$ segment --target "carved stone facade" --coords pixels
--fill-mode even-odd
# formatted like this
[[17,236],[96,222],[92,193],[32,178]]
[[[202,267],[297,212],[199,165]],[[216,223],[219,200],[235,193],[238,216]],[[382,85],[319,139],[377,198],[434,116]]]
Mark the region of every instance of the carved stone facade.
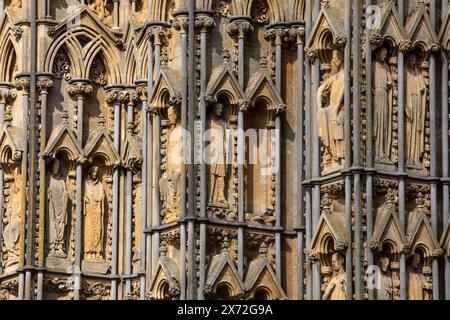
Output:
[[450,224],[449,103],[450,17],[448,1],[258,0],[62,0],[46,1],[16,0],[0,1],[0,151],[0,299],[98,300],[193,299],[419,300],[450,299]]

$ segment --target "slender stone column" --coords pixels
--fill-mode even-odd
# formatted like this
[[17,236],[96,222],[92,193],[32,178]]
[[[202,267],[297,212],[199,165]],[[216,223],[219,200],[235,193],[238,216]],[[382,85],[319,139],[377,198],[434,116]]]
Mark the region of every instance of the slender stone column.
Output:
[[[147,230],[152,227],[153,211],[153,131],[153,116],[149,111],[149,105],[145,110],[145,118],[143,115],[144,129],[146,126],[146,132],[147,142],[143,148],[143,151],[147,160],[143,165],[146,164],[146,193],[142,193],[146,200],[146,206],[144,211],[146,211],[146,231],[145,235],[146,241],[145,267],[146,273],[146,288],[150,286],[153,277],[152,258],[152,236]],[[146,30],[148,50],[148,66],[147,83],[148,97],[150,97],[153,91],[154,71],[153,54],[154,53],[153,46],[153,36],[150,28]]]
[[134,13],[136,12],[136,0],[131,0],[131,12]]
[[207,87],[207,33],[209,28],[215,26],[214,19],[207,15],[199,15],[196,19],[196,25],[200,30],[200,64],[202,67],[200,71],[200,96],[199,103],[200,125],[200,130],[198,139],[200,139],[200,150],[197,150],[200,157],[200,216],[202,219],[200,223],[200,251],[199,268],[200,272],[199,277],[199,289],[197,295],[197,299],[204,300],[203,289],[206,279],[206,226],[205,222],[207,218],[206,208],[207,204],[207,180],[206,182],[207,171],[206,164],[203,158],[203,153],[205,146],[205,142],[203,138],[206,128],[206,109],[207,103],[205,99],[205,95]]
[[[187,33],[188,25],[188,18],[185,16],[177,16],[173,23],[173,27],[180,32],[181,52],[181,71],[182,85],[181,122],[181,127],[183,130],[183,148],[184,162],[186,159],[186,154],[187,138],[186,134],[188,127],[188,59],[187,55],[188,49],[188,37]],[[185,224],[187,204],[187,169],[185,164],[182,171],[180,181],[180,188],[181,192],[180,197],[180,286],[181,288],[180,299],[183,300],[187,298],[187,285],[188,287],[186,272],[186,248],[187,244],[186,239],[186,228]]]
[[112,0],[114,1],[113,16],[113,28],[111,29],[118,30],[120,29],[119,24],[119,12],[120,0]]
[[[438,208],[437,161],[437,123],[436,119],[437,113],[437,79],[437,72],[436,63],[437,53],[439,49],[439,45],[437,44],[432,47],[432,52],[430,53],[429,70],[429,92],[430,114],[430,175],[432,179],[430,189],[431,187],[431,223],[433,232],[437,237],[438,233]],[[439,300],[439,260],[435,257],[432,262],[432,268],[433,300]],[[431,27],[436,29],[436,0],[430,0],[429,6]]]
[[[0,83],[0,132],[3,131],[5,120],[5,114],[6,108],[8,104],[14,101],[17,95],[13,89],[14,85],[10,83]],[[0,167],[0,234],[3,234],[3,222],[5,209],[4,205],[4,171],[2,167]],[[3,254],[0,250],[0,262],[4,260],[3,259]],[[3,246],[2,241],[3,237],[0,236],[0,248]],[[0,274],[3,274],[2,265],[0,264]]]
[[304,43],[305,29],[303,25],[298,27],[293,27],[290,31],[292,35],[296,37],[297,53],[297,109],[297,117],[296,121],[297,131],[295,136],[296,148],[296,169],[297,179],[296,183],[297,191],[297,196],[296,201],[297,209],[295,221],[295,225],[297,233],[297,300],[304,300],[304,271],[303,267],[304,263],[304,222],[303,215],[305,207],[304,206],[304,190],[303,186],[304,176],[304,123],[304,94]]
[[[275,234],[275,255],[276,275],[279,281],[281,281],[281,235],[280,231],[282,230],[281,225],[281,163],[280,159],[281,155],[281,122],[280,113],[284,110],[285,106],[273,106],[275,110],[274,121],[274,126],[271,130],[271,139],[273,139],[274,146],[271,157],[275,162],[271,164],[274,171],[275,179],[275,226],[279,231]],[[287,30],[283,28],[275,28],[268,30],[265,34],[265,38],[270,41],[275,48],[275,86],[281,97],[282,81],[282,43],[283,39],[287,34]]]
[[[442,219],[444,228],[448,225],[450,208],[449,200],[450,198],[450,188],[449,165],[449,127],[448,122],[449,104],[448,100],[449,90],[449,74],[448,51],[446,50],[442,52],[441,63],[442,68],[441,70],[442,78],[441,83],[442,93],[441,98],[442,108],[441,112],[442,128],[442,172],[443,192],[442,196],[443,200],[442,213]],[[445,296],[445,300],[450,300],[450,263],[447,255],[444,258],[445,267],[444,265],[445,274],[444,278]],[[445,19],[448,12],[448,0],[443,0],[442,5],[442,20]]]
[[360,77],[361,55],[360,32],[361,10],[361,0],[353,0],[353,32],[352,45],[353,67],[353,147],[354,192],[354,228],[355,266],[354,265],[355,275],[355,299],[360,301],[363,297],[363,280],[362,276],[364,272],[362,262],[362,219],[361,196],[361,172],[360,174],[361,157],[360,153],[361,147],[361,133],[360,120],[361,116],[360,111]]
[[351,74],[351,44],[350,40],[352,35],[352,19],[351,15],[352,7],[352,0],[345,0],[345,4],[344,25],[346,41],[344,51],[344,81],[347,85],[345,86],[344,97],[345,119],[344,129],[345,143],[345,172],[344,176],[345,190],[345,227],[349,244],[346,250],[346,296],[349,301],[353,298],[353,274],[352,269],[353,265],[352,246],[352,198],[351,194],[352,190],[351,176],[348,172],[352,163],[351,140]]
[[[133,227],[132,229],[133,221],[133,168],[126,164],[125,163],[126,173],[126,206],[125,229],[125,273],[126,277],[125,284],[125,296],[131,295],[132,256],[133,254]],[[132,88],[127,90],[126,98],[127,108],[127,131],[128,139],[134,135],[134,106],[138,99],[137,93],[134,88]]]
[[[238,113],[238,135],[237,140],[238,148],[237,152],[238,164],[238,220],[241,224],[245,224],[245,217],[244,213],[245,209],[244,199],[244,173],[245,151],[244,146],[245,142],[244,129],[244,112],[247,102],[242,100]],[[238,82],[243,90],[245,79],[244,75],[245,69],[245,34],[254,31],[254,28],[250,22],[249,23],[250,17],[232,17],[228,26],[228,34],[236,39],[238,43]],[[244,229],[242,225],[238,229],[238,273],[243,280],[244,272]]]
[[[112,245],[111,252],[112,250],[111,263],[111,300],[116,300],[117,298],[118,278],[117,280],[118,272],[118,259],[119,231],[120,181],[120,175],[121,167],[116,165],[113,169],[113,193],[112,216]],[[109,86],[106,88],[107,92],[106,102],[113,108],[114,116],[114,135],[113,140],[116,151],[120,154],[121,138],[121,106],[124,100],[124,96],[125,92],[120,90],[124,89],[120,86]]]
[[[38,267],[41,269],[45,267],[44,261],[45,255],[45,233],[46,227],[45,223],[46,209],[46,195],[47,191],[46,186],[46,176],[45,159],[41,156],[39,159],[39,214],[39,237],[38,241],[39,245],[38,252]],[[46,75],[39,75],[37,83],[40,95],[41,121],[40,144],[40,150],[41,154],[45,150],[47,141],[47,103],[48,89],[54,85],[51,74]],[[43,271],[38,271],[37,296],[37,300],[42,300],[43,274]]]
[[[406,224],[405,195],[406,189],[405,178],[406,174],[405,169],[405,110],[404,100],[405,86],[404,79],[405,81],[404,72],[404,53],[410,49],[410,42],[405,42],[400,44],[399,43],[398,64],[398,145],[399,151],[398,172],[399,176],[398,205],[400,228],[404,234],[406,230]],[[406,254],[403,249],[400,259],[400,296],[401,300],[406,300],[406,285],[407,281],[406,266]],[[401,0],[399,3],[399,13],[403,11]],[[403,16],[400,16],[401,21],[403,21]]]
[[142,138],[142,156],[141,179],[141,227],[142,231],[140,249],[140,299],[144,301],[146,290],[146,276],[145,269],[146,271],[147,248],[147,240],[146,242],[147,235],[145,231],[148,227],[146,210],[147,210],[147,199],[148,161],[148,157],[147,146],[149,142],[148,135],[148,115],[147,111],[148,93],[147,80],[136,81],[137,90],[137,94],[141,104]]
[[[21,166],[21,220],[20,227],[19,250],[19,270],[18,299],[23,301],[25,290],[25,276],[23,272],[23,268],[25,264],[26,222],[27,198],[26,189],[27,191],[28,153],[28,143],[23,143],[23,150]],[[30,78],[28,74],[20,74],[16,76],[16,85],[18,90],[22,91],[22,108],[23,114],[22,119],[22,123],[24,130],[22,130],[22,141],[28,141],[28,132],[26,129],[28,126],[28,118],[30,87]]]
[[45,18],[48,19],[53,19],[53,16],[51,14],[51,0],[46,0],[45,13]]
[[[373,158],[373,115],[372,92],[372,59],[371,34],[371,30],[366,24],[365,33],[365,70],[366,92],[366,109],[367,111],[366,116],[367,120],[366,131],[366,161],[368,169],[366,173],[366,227],[367,243],[370,243],[373,232],[373,165],[374,167]],[[368,266],[372,266],[374,263],[373,254],[368,246],[365,251],[367,258],[367,262]],[[375,300],[375,293],[373,289],[368,288],[368,300]],[[365,7],[367,8],[372,5],[371,0],[366,0]]]
[[[312,237],[312,205],[311,207],[312,198],[310,182],[312,176],[311,141],[311,99],[312,101],[311,92],[311,65],[313,62],[314,56],[309,54],[305,62],[305,143],[305,176],[307,183],[305,186],[305,213],[306,218],[305,225],[305,240],[306,248],[309,250]],[[306,294],[306,300],[312,300],[312,260],[307,257],[306,262],[305,274]],[[305,6],[305,39],[309,39],[312,26],[312,12],[311,1],[306,1]]]
[[[75,263],[76,271],[81,271],[82,249],[82,241],[83,237],[82,232],[83,206],[83,168],[84,158],[80,157],[77,162],[76,173],[76,191],[76,214],[75,237]],[[94,91],[88,79],[74,79],[68,83],[70,84],[68,92],[76,101],[77,139],[80,145],[83,145],[84,139],[83,133],[84,101],[86,97]],[[75,287],[74,290],[74,300],[79,300],[79,288]]]

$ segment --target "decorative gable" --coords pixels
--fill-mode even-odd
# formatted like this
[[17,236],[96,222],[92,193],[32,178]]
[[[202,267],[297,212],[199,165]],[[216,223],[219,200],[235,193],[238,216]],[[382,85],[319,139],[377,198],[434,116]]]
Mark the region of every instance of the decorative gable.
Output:
[[246,292],[246,299],[253,299],[258,298],[257,293],[260,289],[268,300],[274,300],[285,299],[287,298],[273,270],[267,257],[267,247],[265,243],[262,243],[260,247],[258,258],[252,261],[249,266],[244,285]]
[[99,156],[104,159],[107,166],[111,167],[117,165],[120,161],[120,157],[118,153],[115,148],[109,133],[105,126],[105,121],[102,115],[99,118],[99,125],[98,129],[93,132],[88,139],[84,149],[88,161],[92,161],[95,157]]
[[43,157],[50,157],[55,158],[58,152],[62,151],[66,153],[70,161],[74,161],[82,155],[82,149],[79,142],[75,136],[73,131],[70,127],[68,122],[69,116],[67,112],[64,112],[62,118],[62,122],[53,130],[47,143],[47,145],[43,153]]
[[406,40],[406,32],[400,20],[398,13],[396,9],[394,1],[391,0],[387,2],[380,5],[381,9],[381,18],[374,20],[375,24],[371,33],[371,43],[376,47],[381,46],[384,40],[388,40],[393,46],[397,46]]
[[432,51],[437,51],[440,46],[438,37],[435,32],[433,26],[432,28],[429,16],[428,16],[426,7],[424,3],[419,3],[411,17],[408,20],[406,24],[406,29],[408,33],[408,38],[410,39],[412,46],[420,46],[423,50],[427,52]]

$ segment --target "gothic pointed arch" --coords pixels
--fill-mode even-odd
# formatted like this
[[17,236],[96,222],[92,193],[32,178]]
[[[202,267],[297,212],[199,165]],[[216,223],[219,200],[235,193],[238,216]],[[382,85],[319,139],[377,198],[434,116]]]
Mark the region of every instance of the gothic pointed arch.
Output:
[[97,129],[91,133],[88,139],[84,148],[84,153],[88,161],[93,161],[96,157],[100,157],[105,161],[105,165],[110,168],[119,164],[120,162],[120,156],[117,152],[115,148],[108,130],[105,126],[105,122],[103,116],[99,116],[99,125]]
[[43,156],[47,158],[55,158],[58,153],[62,151],[67,155],[69,161],[76,161],[82,154],[82,149],[80,144],[76,137],[72,128],[69,123],[69,115],[66,113],[64,113],[62,122],[54,128],[50,135],[46,148],[43,153]]
[[285,111],[286,107],[280,94],[276,88],[267,68],[267,62],[264,57],[261,61],[261,68],[256,72],[253,75],[250,79],[247,88],[245,92],[245,96],[248,101],[250,101],[250,108],[254,108],[258,102],[263,102],[266,106],[269,118],[268,120],[274,119],[275,115]]
[[15,163],[19,163],[22,158],[23,147],[22,146],[22,142],[20,138],[18,138],[22,136],[22,132],[21,128],[17,127],[11,125],[9,121],[6,121],[1,132],[0,137],[0,164],[7,172],[12,162]]
[[428,217],[422,212],[421,212],[418,219],[412,229],[412,231],[409,237],[409,246],[411,252],[415,252],[417,248],[421,248],[425,259],[430,259],[441,255],[442,251],[439,244],[437,239],[431,227]]
[[343,15],[343,8],[338,6],[322,6],[315,23],[312,29],[309,37],[306,42],[308,55],[317,56],[321,63],[330,63],[331,59],[331,53],[333,48],[341,48],[345,46],[347,40],[345,36],[344,25],[341,18]]
[[180,292],[180,277],[178,265],[175,260],[167,256],[167,247],[165,243],[162,243],[160,250],[160,256],[153,280],[150,286],[150,295],[151,299],[156,299],[160,300],[165,299],[175,299],[179,296]]
[[[112,84],[121,83],[121,73],[120,64],[116,61],[120,61],[118,49],[123,43],[115,35],[101,24],[90,11],[83,8],[80,12],[76,12],[69,16],[62,22],[49,31],[53,41],[46,54],[44,62],[44,68],[46,72],[51,72],[52,65],[58,52],[61,47],[65,46],[72,63],[74,76],[78,78],[88,78],[91,67],[94,60],[100,54],[104,60],[105,65],[108,69],[108,83]],[[71,19],[79,19],[76,24],[70,23]]]
[[287,298],[271,266],[267,256],[267,245],[263,242],[260,247],[258,257],[250,262],[244,284],[247,299],[277,300],[283,299],[283,300]]
[[203,292],[206,297],[214,297],[218,292],[218,288],[228,288],[228,299],[240,299],[244,293],[244,285],[229,254],[228,239],[225,239],[222,248],[222,252],[213,257],[207,273],[207,277]]
[[408,43],[405,29],[400,21],[399,15],[395,5],[395,1],[390,0],[381,4],[380,5],[380,18],[374,21],[373,29],[370,37],[372,46],[376,47],[381,46],[383,42],[387,40],[391,45],[391,46],[396,47],[403,43]]
[[398,218],[393,196],[391,192],[386,195],[387,203],[382,209],[382,211],[376,220],[373,235],[370,241],[370,246],[371,250],[376,251],[382,250],[385,244],[389,244],[393,251],[392,253],[397,255],[406,250],[408,246],[407,244],[407,240],[400,228],[400,223]]
[[329,267],[331,266],[329,259],[330,253],[335,252],[344,252],[348,244],[348,240],[345,228],[345,220],[342,214],[332,211],[332,199],[327,193],[322,198],[321,203],[322,213],[311,241],[311,245],[309,249],[309,254],[312,259],[316,259],[320,261],[322,266]]
[[425,52],[436,51],[440,49],[439,40],[431,24],[427,9],[424,3],[419,3],[407,21],[405,28],[407,31],[407,36],[410,41],[413,47],[419,47]]
[[165,118],[166,118],[166,114],[168,105],[179,106],[181,102],[182,95],[179,89],[180,87],[179,77],[176,76],[173,71],[163,66],[155,82],[154,89],[149,101],[150,108],[153,112],[157,112]]
[[18,69],[21,65],[20,60],[20,55],[16,54],[20,51],[20,47],[16,40],[16,39],[19,34],[21,29],[16,29],[21,27],[13,26],[7,12],[3,17],[0,22],[0,52],[2,53],[0,56],[0,81],[9,82],[14,82],[14,73],[20,70]]
[[216,100],[219,95],[225,95],[232,104],[238,104],[239,100],[244,99],[245,94],[234,74],[230,65],[228,61],[225,60],[221,65],[213,69],[208,84],[206,92],[206,96],[212,100]]

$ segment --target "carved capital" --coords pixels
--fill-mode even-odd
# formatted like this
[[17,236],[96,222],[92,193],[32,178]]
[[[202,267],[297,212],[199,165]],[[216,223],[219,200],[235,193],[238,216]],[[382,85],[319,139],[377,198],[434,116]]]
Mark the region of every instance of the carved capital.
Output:
[[406,255],[411,251],[411,246],[407,243],[405,243],[401,245],[400,248],[400,252]]
[[39,77],[37,80],[37,87],[40,93],[48,93],[49,88],[53,87],[54,86],[54,82],[51,78],[47,76],[42,76],[44,77]]
[[108,90],[106,94],[106,102],[110,105],[112,106],[117,104],[126,103],[128,99],[127,92],[127,91],[119,89],[111,89],[113,90]]
[[412,49],[412,45],[410,41],[409,40],[405,40],[401,42],[400,42],[398,46],[399,50],[403,53],[405,53],[411,50]]
[[286,111],[287,108],[286,104],[279,104],[274,106],[273,106],[269,109],[272,111],[277,115],[282,113]]
[[298,27],[293,27],[288,30],[288,36],[287,34],[288,40],[290,40],[292,42],[296,42],[297,45],[300,45],[305,43],[305,28],[302,26]]
[[248,111],[251,107],[251,101],[248,99],[240,99],[238,102],[239,110],[243,112],[244,112]]
[[334,40],[334,44],[337,48],[341,48],[345,46],[347,41],[347,38],[342,34],[337,34]]
[[176,30],[180,32],[187,32],[188,26],[188,20],[189,20],[187,16],[178,16],[173,20],[172,25],[172,27]]
[[69,95],[77,99],[84,98],[93,92],[93,86],[85,82],[80,81],[76,81],[72,83],[71,83],[68,90]]
[[136,93],[138,97],[141,101],[147,101],[148,99],[148,90],[147,86],[141,85],[137,87],[136,92]]
[[215,22],[213,18],[209,16],[205,15],[200,15],[195,18],[195,27],[199,29],[203,32],[205,32],[210,28],[214,27],[215,26]]
[[376,251],[380,248],[381,244],[380,241],[376,240],[372,240],[372,242],[371,240],[369,246],[372,251]]
[[318,54],[317,50],[316,50],[312,48],[306,48],[305,51],[306,52],[306,56],[309,60],[313,61],[318,58]]
[[227,29],[228,34],[233,37],[241,38],[245,38],[245,34],[254,31],[254,27],[253,26],[249,21],[241,20],[237,20],[228,24]]
[[267,30],[264,34],[264,39],[265,37],[266,41],[270,41],[272,45],[279,46],[277,45],[282,45],[283,41],[288,42],[290,41],[288,29],[280,28],[274,28]]
[[13,26],[12,29],[13,33],[17,40],[20,40],[22,38],[23,34],[23,28],[20,26]]
[[443,255],[444,253],[444,251],[440,248],[436,249],[435,249],[432,254],[433,257],[437,258]]
[[438,43],[433,43],[430,47],[430,51],[434,53],[438,53],[441,49],[441,45]]
[[154,41],[155,44],[160,45],[165,44],[167,41],[172,35],[170,29],[168,29],[162,26],[152,26],[147,29],[147,36]]
[[123,103],[125,103],[129,105],[133,105],[138,101],[139,97],[136,89],[127,89],[129,90],[125,90],[123,94]]
[[28,94],[30,90],[30,77],[28,76],[21,76],[16,78],[16,86],[17,90],[23,91],[23,93]]
[[383,39],[382,35],[378,32],[372,32],[370,35],[370,42],[374,50],[375,49],[379,47],[383,44]]
[[10,88],[6,88],[2,87],[4,88],[0,88],[0,103],[4,104],[8,104],[13,101],[14,101],[17,96],[16,92],[12,89]]

